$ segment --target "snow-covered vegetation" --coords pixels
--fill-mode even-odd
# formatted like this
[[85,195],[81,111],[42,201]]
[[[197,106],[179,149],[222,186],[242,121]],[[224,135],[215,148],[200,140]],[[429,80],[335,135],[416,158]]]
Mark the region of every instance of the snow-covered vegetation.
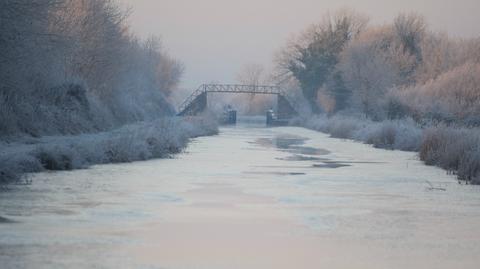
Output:
[[0,183],[6,183],[20,180],[22,174],[47,170],[66,170],[86,168],[95,164],[126,162],[168,157],[183,150],[191,137],[210,135],[218,133],[217,122],[211,117],[203,116],[201,117],[186,118],[168,117],[152,121],[133,123],[110,131],[91,134],[83,134],[71,136],[48,136],[39,138],[25,137],[13,143],[0,143]]
[[128,14],[114,0],[17,0],[13,1],[0,1],[0,137],[24,135],[36,136],[66,134],[78,134],[86,132],[103,131],[141,120],[152,120],[161,116],[173,115],[174,110],[167,100],[170,93],[174,90],[182,72],[182,65],[165,53],[157,39],[153,37],[146,40],[140,40],[130,32],[126,20]]
[[311,128],[329,133],[336,137],[354,139],[385,148],[416,151],[420,151],[420,158],[428,164],[436,165],[457,173],[461,179],[474,183],[480,183],[480,158],[478,142],[480,122],[480,39],[454,39],[445,34],[430,31],[422,16],[415,14],[402,14],[396,17],[392,23],[379,26],[369,25],[366,17],[350,10],[343,10],[331,16],[326,16],[322,22],[312,26],[288,42],[287,46],[278,54],[277,61],[279,80],[296,80],[315,116],[302,115],[305,119],[296,122]]
[[319,115],[301,119],[300,117],[291,123],[304,126],[308,128],[331,134],[334,138],[350,139],[364,142],[376,146],[374,147],[409,151],[417,151],[420,149],[422,137],[422,128],[411,119],[393,120],[378,122],[363,118],[363,119],[337,115],[329,117],[325,115]]
[[9,0],[0,2],[0,184],[18,179],[24,173],[47,170],[65,170],[87,167],[92,164],[141,160],[156,157],[164,157],[182,150],[190,137],[216,133],[217,127],[213,120],[206,118],[181,120],[173,117],[175,112],[168,98],[176,88],[183,70],[182,65],[166,53],[157,38],[153,37],[141,40],[131,33],[127,24],[128,10],[123,10],[115,0]]
[[292,124],[327,133],[336,138],[349,139],[369,144],[379,148],[408,151],[418,151],[420,159],[429,165],[437,165],[452,173],[457,174],[459,179],[475,184],[480,184],[480,128],[455,127],[444,125],[439,125],[427,127],[420,125],[410,118],[406,119],[375,121],[365,118],[337,115],[331,116],[321,115],[293,119]]

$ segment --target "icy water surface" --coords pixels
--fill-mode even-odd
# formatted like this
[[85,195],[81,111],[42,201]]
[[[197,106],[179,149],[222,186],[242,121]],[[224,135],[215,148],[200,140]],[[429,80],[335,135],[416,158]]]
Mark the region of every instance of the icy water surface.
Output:
[[242,124],[236,127],[222,128],[219,136],[198,138],[191,143],[186,153],[178,155],[173,159],[155,160],[126,164],[97,166],[87,170],[37,174],[32,177],[33,184],[29,186],[15,186],[0,194],[0,268],[206,268],[210,269],[243,268],[480,268],[480,192],[478,187],[460,185],[442,170],[421,164],[414,153],[381,150],[357,143],[329,138],[324,134],[293,127],[263,128],[259,125]]

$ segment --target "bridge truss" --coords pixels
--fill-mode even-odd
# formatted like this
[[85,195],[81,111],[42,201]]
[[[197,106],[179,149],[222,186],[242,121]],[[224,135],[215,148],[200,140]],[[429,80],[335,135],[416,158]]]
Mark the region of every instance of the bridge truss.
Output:
[[[203,111],[206,107],[206,97],[207,93],[236,93],[259,94],[278,95],[279,115],[281,114],[285,117],[289,114],[296,114],[296,110],[294,106],[294,103],[279,86],[259,85],[224,84],[203,84],[195,91],[180,105],[178,116],[193,115]],[[280,113],[281,110],[284,113]]]

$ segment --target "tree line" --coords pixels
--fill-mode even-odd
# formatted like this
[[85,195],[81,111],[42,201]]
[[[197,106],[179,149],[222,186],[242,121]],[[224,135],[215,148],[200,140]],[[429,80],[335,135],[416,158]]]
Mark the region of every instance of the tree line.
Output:
[[277,79],[281,81],[296,81],[314,113],[362,115],[367,118],[377,121],[388,119],[412,118],[417,122],[423,124],[430,122],[476,126],[480,125],[480,38],[460,39],[451,38],[447,34],[431,31],[422,16],[414,13],[398,15],[391,24],[379,25],[370,25],[367,17],[350,10],[342,10],[334,14],[325,16],[320,23],[312,25],[289,41],[276,57],[277,71]]
[[72,134],[111,128],[125,123],[172,114],[174,110],[166,100],[178,83],[183,70],[182,64],[168,55],[162,48],[160,40],[154,37],[143,40],[132,34],[127,21],[129,10],[121,7],[114,0],[2,0],[0,4],[0,136],[6,136],[20,134],[25,134],[37,136],[51,134]]

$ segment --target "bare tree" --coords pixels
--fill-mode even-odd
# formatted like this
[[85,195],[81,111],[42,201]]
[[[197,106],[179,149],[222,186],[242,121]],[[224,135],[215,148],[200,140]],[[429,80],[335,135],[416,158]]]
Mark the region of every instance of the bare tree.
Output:
[[[253,86],[254,91],[256,86],[267,84],[268,80],[267,73],[262,65],[254,63],[250,63],[243,66],[241,70],[237,74],[237,82],[241,84]],[[247,99],[243,96],[234,99],[233,102],[240,104],[244,104],[243,106],[245,111],[244,112],[248,114],[255,114],[264,113],[266,109],[273,106],[271,97],[264,95],[258,95],[254,93],[248,95]]]
[[[425,37],[426,25],[424,18],[422,16],[415,13],[410,13],[408,14],[401,14],[395,18],[394,22],[394,26],[395,32],[398,42],[402,48],[404,54],[409,54],[414,56],[416,61],[414,65],[409,69],[404,70],[404,78],[410,77],[413,79],[413,75],[417,68],[423,60],[421,43]],[[414,80],[413,80],[408,81],[413,84]]]
[[366,25],[368,20],[363,16],[349,10],[342,10],[332,15],[326,15],[321,23],[312,25],[299,36],[291,40],[286,47],[278,55],[277,60],[277,64],[282,75],[293,76],[298,80],[301,86],[304,96],[309,100],[312,107],[315,111],[319,111],[317,103],[317,92],[329,78],[338,62],[338,56],[351,39],[358,35]]
[[263,66],[259,64],[251,63],[243,66],[241,70],[237,73],[237,81],[242,84],[256,86],[263,84],[265,81],[265,70]]

